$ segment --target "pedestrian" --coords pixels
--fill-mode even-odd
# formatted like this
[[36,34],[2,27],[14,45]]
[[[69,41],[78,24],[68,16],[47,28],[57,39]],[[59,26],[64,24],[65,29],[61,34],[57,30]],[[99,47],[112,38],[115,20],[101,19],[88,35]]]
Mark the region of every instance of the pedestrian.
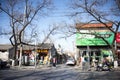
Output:
[[52,61],[53,63],[53,67],[56,67],[56,59],[57,58],[53,57],[53,61]]

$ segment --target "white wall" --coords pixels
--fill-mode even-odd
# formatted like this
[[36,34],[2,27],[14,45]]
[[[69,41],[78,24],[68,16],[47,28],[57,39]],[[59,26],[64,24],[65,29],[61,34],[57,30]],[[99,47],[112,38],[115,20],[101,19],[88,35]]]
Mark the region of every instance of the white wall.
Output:
[[7,51],[5,52],[0,52],[0,59],[4,61],[6,61],[10,58],[8,58],[9,54]]

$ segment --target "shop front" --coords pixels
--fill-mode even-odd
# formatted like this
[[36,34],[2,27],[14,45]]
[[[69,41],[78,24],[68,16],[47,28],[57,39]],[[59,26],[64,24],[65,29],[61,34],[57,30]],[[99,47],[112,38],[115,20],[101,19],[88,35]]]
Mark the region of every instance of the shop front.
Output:
[[[31,65],[32,66],[33,65],[34,66],[35,65],[35,62],[36,62],[37,65],[43,65],[43,64],[47,64],[50,63],[49,57],[50,58],[49,49],[23,50],[23,53],[22,53],[22,65],[28,66],[27,65]],[[18,55],[20,54],[20,51],[18,51]],[[18,56],[18,58],[20,57]],[[35,58],[36,58],[36,59]],[[35,61],[36,60],[36,61]]]
[[77,26],[78,33],[76,33],[76,42],[77,52],[79,57],[83,59],[81,59],[80,58],[81,62],[86,62],[88,67],[86,68],[90,68],[90,66],[94,66],[95,63],[98,63],[103,61],[103,60],[107,58],[108,59],[111,61],[113,61],[113,55],[112,50],[110,46],[111,45],[113,44],[114,37],[114,33],[107,29],[106,28],[103,24],[102,27],[100,23],[98,24],[92,24],[84,26],[84,28],[78,28]]
[[[53,44],[47,43],[45,44],[44,44],[41,46],[40,47],[38,46],[35,47],[35,46],[24,45],[23,47],[22,54],[22,60],[21,58],[22,62],[21,60],[23,66],[24,64],[25,66],[29,65],[33,66],[38,65],[45,65],[50,64],[50,59],[51,61],[52,56],[56,55],[56,50]],[[20,50],[18,50],[16,55],[16,59],[19,59],[20,57]]]
[[[82,45],[82,47],[78,46],[77,49],[79,50],[78,54],[79,52],[79,57],[83,59],[81,59],[81,64],[83,62],[87,63],[86,67],[87,65],[89,69],[89,67],[96,67],[97,64],[98,66],[98,64],[103,62],[105,59],[109,60],[109,62],[113,62],[114,61],[113,54],[110,48],[111,47],[104,46],[100,46],[102,47],[98,46],[100,47],[96,46],[92,47],[94,46],[89,46],[89,50],[87,47],[83,47]],[[83,66],[85,65],[80,65]]]
[[46,64],[50,63],[50,59],[49,61],[50,57],[49,50],[47,49],[37,49],[37,52],[38,56],[37,54],[38,64]]
[[120,33],[119,31],[116,35],[116,39],[114,40],[116,40],[115,45],[116,49],[116,53],[118,61],[118,65],[120,66]]
[[32,54],[32,50],[23,50],[22,59],[22,64],[25,65],[30,65],[31,63],[31,61],[30,61],[32,57],[30,55]]

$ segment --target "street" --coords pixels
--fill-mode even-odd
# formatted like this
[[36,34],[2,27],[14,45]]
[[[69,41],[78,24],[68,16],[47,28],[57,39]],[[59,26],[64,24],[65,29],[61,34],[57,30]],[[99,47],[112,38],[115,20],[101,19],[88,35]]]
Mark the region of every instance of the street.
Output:
[[62,65],[60,66],[55,67],[57,68],[52,67],[39,69],[29,69],[31,70],[27,69],[12,69],[4,70],[0,70],[0,80],[120,80],[120,71],[114,71],[110,72],[106,71],[99,72],[95,71],[88,71],[84,72],[79,69],[79,67],[70,66]]

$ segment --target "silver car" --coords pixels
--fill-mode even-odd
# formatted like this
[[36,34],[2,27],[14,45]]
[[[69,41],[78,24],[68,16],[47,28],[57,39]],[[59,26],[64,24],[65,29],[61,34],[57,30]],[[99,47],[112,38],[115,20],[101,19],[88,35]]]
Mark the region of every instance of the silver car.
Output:
[[66,65],[75,65],[75,60],[72,58],[68,58],[70,59],[67,59]]

